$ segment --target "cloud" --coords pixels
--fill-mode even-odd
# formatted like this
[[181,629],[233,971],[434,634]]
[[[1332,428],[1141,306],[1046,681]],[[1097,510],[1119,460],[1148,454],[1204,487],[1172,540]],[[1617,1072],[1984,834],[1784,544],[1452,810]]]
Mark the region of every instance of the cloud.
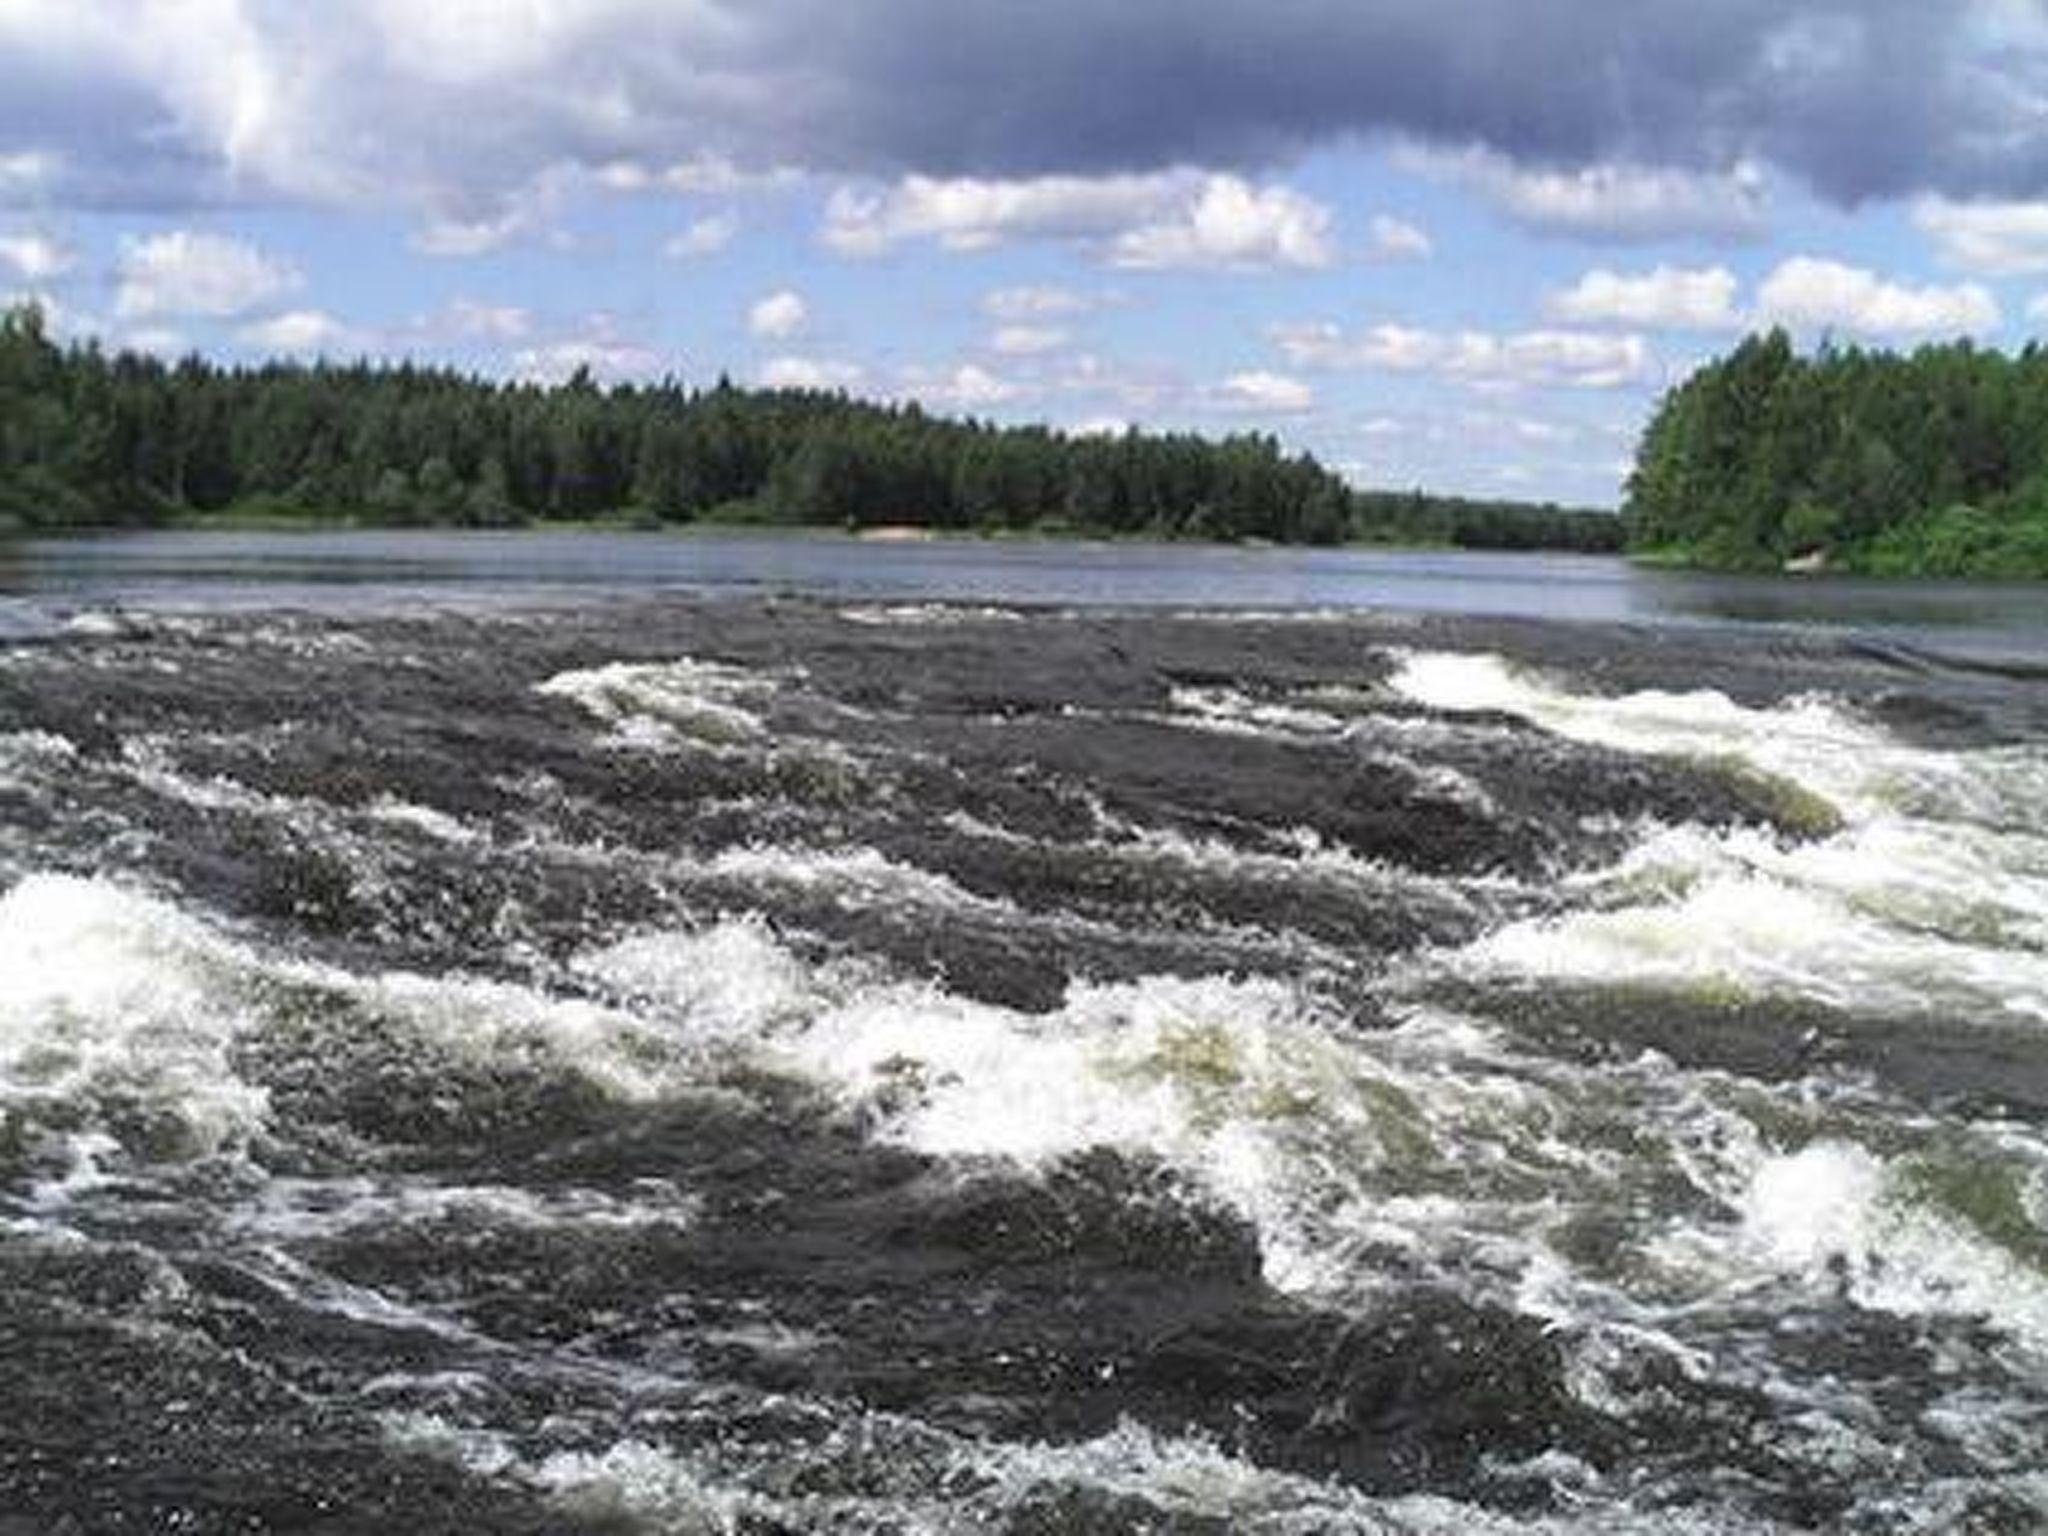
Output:
[[1333,220],[1330,210],[1294,190],[1278,186],[1255,188],[1235,176],[1218,175],[1205,178],[1195,196],[1167,217],[1121,232],[1110,246],[1109,261],[1118,266],[1134,268],[1210,268],[1240,270],[1283,267],[1316,268],[1329,265],[1334,255],[1329,233]]
[[1015,357],[1035,356],[1058,350],[1069,342],[1070,333],[1063,328],[1050,326],[1010,325],[998,328],[989,341],[991,349],[1001,355]]
[[846,256],[874,256],[909,241],[930,240],[951,251],[977,251],[1018,239],[1103,240],[1167,216],[1176,202],[1184,199],[1188,178],[1177,174],[1093,178],[1056,176],[1014,181],[967,178],[944,180],[914,174],[887,191],[839,189],[828,202],[824,235],[826,245]]
[[765,362],[756,375],[759,383],[763,388],[831,391],[855,389],[865,380],[865,370],[856,363],[799,356],[780,356]]
[[512,368],[521,379],[540,384],[560,384],[583,369],[600,382],[611,384],[651,379],[667,371],[664,357],[652,348],[609,335],[609,325],[595,325],[591,334],[519,349],[511,357]]
[[1766,279],[1758,291],[1757,310],[1760,320],[1800,329],[1835,330],[1876,337],[1967,334],[1991,330],[2001,322],[1999,307],[1990,292],[1979,284],[1913,287],[1888,281],[1867,270],[1827,259],[1799,255],[1780,264]]
[[113,338],[121,349],[145,353],[167,359],[189,352],[192,346],[184,333],[172,328],[157,326],[143,326],[119,333],[118,337]]
[[1386,323],[1353,335],[1327,324],[1280,326],[1271,334],[1285,357],[1298,366],[1340,370],[1359,369],[1432,374],[1479,388],[1550,386],[1606,390],[1645,382],[1653,375],[1653,359],[1643,337],[1564,330],[1534,330],[1508,334],[1471,330],[1448,332]]
[[471,220],[436,218],[414,233],[411,242],[413,248],[421,254],[433,257],[459,259],[483,255],[499,249],[534,228],[536,221],[533,208],[519,204],[493,216]]
[[68,273],[75,264],[75,255],[67,246],[47,236],[33,233],[0,237],[0,266],[8,269],[20,280],[32,283],[45,282]]
[[1014,402],[1031,392],[1024,386],[1003,378],[976,364],[968,363],[935,377],[917,370],[907,371],[902,392],[927,404],[948,410],[975,411]]
[[1298,415],[1311,410],[1315,403],[1315,393],[1309,383],[1263,369],[1232,374],[1211,392],[1210,402],[1218,408],[1263,414]]
[[993,290],[984,296],[982,306],[986,313],[996,320],[1024,322],[1088,313],[1099,306],[1100,301],[1068,289],[1051,286],[1017,286]]
[[1517,224],[1544,234],[1618,242],[1651,241],[1690,236],[1750,239],[1762,237],[1767,227],[1766,181],[1756,165],[1745,161],[1728,170],[1708,172],[1616,162],[1564,168],[1525,166],[1497,150],[1469,148],[1456,152],[1410,146],[1397,157],[1408,169],[1470,189]]
[[1709,187],[1746,162],[1789,174],[1842,205],[1920,192],[2021,199],[2048,194],[2048,123],[2040,109],[2047,44],[2008,0],[1725,0],[1693,7],[1590,0],[1560,8],[1515,0],[1205,0],[1045,0],[1033,5],[961,5],[958,0],[444,0],[327,0],[311,7],[260,0],[67,0],[0,5],[0,145],[37,158],[43,189],[73,205],[184,206],[229,196],[408,208],[454,228],[487,230],[535,179],[568,168],[624,190],[719,186],[794,170],[832,177],[1015,180],[1155,174],[1190,165],[1256,177],[1317,147],[1377,138],[1500,157],[1510,206],[1581,231],[1673,227],[1672,183],[1641,207],[1641,189],[1668,170]]
[[236,317],[265,306],[300,286],[302,278],[292,265],[267,255],[252,245],[230,237],[180,230],[126,243],[120,261],[116,311],[126,321],[173,314],[217,318]]
[[486,304],[466,299],[456,299],[449,304],[430,328],[462,339],[506,343],[524,339],[532,330],[532,314],[523,307]]
[[1745,322],[1735,303],[1738,283],[1734,273],[1723,267],[1685,269],[1661,265],[1644,274],[1624,275],[1600,267],[1586,273],[1571,287],[1547,296],[1543,312],[1550,319],[1578,325],[1613,325],[1665,330],[1714,331],[1738,328]]
[[337,354],[360,346],[360,339],[350,327],[322,310],[295,310],[244,326],[236,333],[241,342],[266,352],[299,355]]
[[1578,428],[1569,424],[1544,418],[1479,411],[1462,411],[1449,425],[1445,436],[1451,440],[1468,442],[1478,439],[1509,443],[1527,447],[1555,447],[1572,443],[1581,435]]
[[663,248],[664,254],[673,259],[685,260],[705,257],[723,251],[739,233],[739,221],[732,214],[716,214],[697,219],[679,234],[667,241]]
[[876,256],[908,242],[931,241],[956,252],[983,250],[1023,239],[1081,243],[1115,266],[1152,269],[1186,267],[1245,270],[1274,267],[1320,267],[1332,260],[1329,209],[1284,186],[1255,187],[1237,176],[1176,171],[1140,175],[1052,176],[1022,180],[940,179],[914,174],[886,191],[840,188],[827,203],[825,244],[846,256]]
[[660,191],[689,195],[739,195],[770,191],[790,186],[801,179],[801,174],[788,166],[751,171],[742,168],[725,156],[701,153],[663,167],[652,167],[630,160],[613,160],[597,168],[596,179],[611,190],[625,192]]
[[1374,217],[1371,224],[1371,255],[1382,260],[1420,260],[1429,258],[1434,252],[1433,241],[1419,226],[1383,213]]
[[24,201],[44,192],[58,179],[61,167],[58,158],[45,152],[31,151],[0,152],[0,202]]
[[804,299],[795,291],[784,289],[763,297],[749,309],[748,322],[751,333],[757,337],[773,339],[787,339],[800,333],[808,324],[809,312]]
[[1995,277],[2027,275],[2048,271],[2048,201],[1997,201],[1958,203],[1940,197],[1920,201],[1912,212],[1915,225],[1932,239],[1940,256],[1950,265],[1972,273]]

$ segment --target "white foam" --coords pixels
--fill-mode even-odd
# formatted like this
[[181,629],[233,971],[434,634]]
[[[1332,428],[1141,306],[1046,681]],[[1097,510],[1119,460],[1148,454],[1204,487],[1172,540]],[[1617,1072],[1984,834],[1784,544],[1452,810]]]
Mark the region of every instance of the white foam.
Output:
[[774,1502],[711,1480],[685,1458],[630,1438],[599,1452],[568,1452],[550,1456],[531,1475],[564,1512],[589,1520],[629,1522],[634,1529],[653,1521],[659,1530],[685,1536],[739,1531],[742,1518],[751,1512],[772,1518],[777,1511]]
[[58,1127],[84,1113],[96,1136],[71,1140],[74,1166],[83,1171],[107,1155],[106,1135],[135,1141],[127,1150],[150,1159],[202,1157],[239,1143],[264,1124],[269,1110],[266,1093],[236,1076],[231,1047],[254,1019],[220,983],[238,964],[234,949],[169,907],[106,883],[40,874],[22,880],[0,898],[0,1080],[0,1105]]
[[1936,1314],[1986,1317],[2040,1349],[2048,1349],[2048,1278],[2036,1267],[1925,1203],[1896,1166],[1855,1143],[1826,1140],[1763,1162],[1752,1179],[1742,1204],[1742,1237],[1759,1263],[1830,1292],[1844,1287],[1860,1305],[1903,1314]]
[[[318,999],[329,996],[338,1014],[370,1014],[399,1035],[495,1069],[513,1061],[571,1074],[621,1101],[652,1100],[701,1081],[703,1033],[676,1028],[675,1017],[645,1015],[503,982],[397,973],[359,976],[327,966],[267,956],[164,903],[103,881],[34,874],[0,898],[0,1110],[38,1127],[65,1169],[47,1187],[54,1192],[82,1192],[118,1152],[140,1161],[183,1160],[245,1149],[253,1136],[272,1127],[270,1095],[237,1071],[241,1046],[283,1026],[294,1032],[293,1050],[318,1049]],[[798,974],[786,956],[768,955],[739,928],[715,937],[704,952],[700,1002],[734,1015],[757,1016],[743,1000],[761,985],[753,965],[765,957],[787,979]],[[594,972],[674,989],[685,959],[652,956],[629,945],[594,960]],[[299,1042],[311,1000],[313,1036]]]
[[480,840],[480,834],[457,818],[434,808],[409,803],[387,796],[380,796],[365,809],[372,819],[388,825],[410,828],[443,842],[456,845],[475,843]]
[[[797,1528],[878,1528],[947,1532],[1005,1528],[1019,1513],[1067,1490],[1094,1490],[1114,1500],[1142,1500],[1169,1521],[1191,1517],[1273,1536],[1326,1532],[1379,1536],[1724,1536],[1732,1530],[1761,1533],[1777,1529],[1762,1521],[1733,1526],[1721,1512],[1637,1511],[1574,1487],[1587,1510],[1548,1517],[1500,1514],[1454,1500],[1424,1495],[1380,1499],[1334,1483],[1258,1466],[1200,1436],[1165,1434],[1128,1422],[1092,1439],[1067,1445],[965,1441],[880,1415],[869,1415],[828,1440],[828,1451],[872,1441],[892,1426],[935,1453],[929,1473],[867,1478],[854,1493],[765,1494],[709,1465],[706,1457],[630,1438],[598,1451],[560,1453],[522,1466],[503,1437],[415,1415],[388,1415],[386,1431],[403,1444],[499,1477],[512,1472],[541,1489],[566,1513],[666,1532],[721,1533],[743,1529],[750,1520]],[[1559,1466],[1558,1475],[1584,1481],[1583,1468]]]
[[365,979],[311,972],[383,1019],[487,1067],[514,1062],[536,1063],[573,1073],[609,1096],[627,1102],[656,1100],[695,1080],[700,1063],[697,1040],[623,1011],[575,999],[558,998],[519,985],[471,978],[422,977],[396,972]]
[[138,632],[139,617],[117,609],[82,611],[70,617],[63,626],[67,634],[83,638],[114,639],[129,637]]
[[1103,1436],[1071,1445],[995,1445],[973,1452],[975,1469],[996,1481],[975,1503],[992,1514],[1016,1508],[1036,1493],[1068,1486],[1098,1489],[1115,1496],[1140,1498],[1172,1516],[1224,1521],[1231,1529],[1301,1536],[1311,1532],[1344,1532],[1367,1536],[1712,1536],[1773,1531],[1764,1521],[1733,1525],[1724,1512],[1636,1511],[1594,1486],[1598,1475],[1582,1463],[1555,1454],[1529,1466],[1530,1474],[1567,1488],[1562,1503],[1587,1505],[1583,1511],[1555,1515],[1505,1514],[1440,1496],[1373,1497],[1335,1483],[1258,1466],[1200,1436],[1163,1434],[1128,1421]]
[[1221,687],[1176,687],[1169,696],[1172,707],[1210,729],[1249,735],[1274,735],[1315,739],[1342,736],[1354,723],[1342,716],[1297,704],[1255,699],[1236,689]]
[[[1752,1089],[1765,1103],[1730,1102],[1714,1078],[1651,1061],[1594,1072],[1510,1053],[1496,1035],[1456,1016],[1421,1009],[1402,1028],[1364,1036],[1321,1014],[1294,989],[1276,982],[1165,979],[1074,989],[1060,1011],[1030,1016],[965,1000],[929,986],[879,983],[807,969],[751,923],[691,936],[643,935],[579,962],[695,1038],[720,1039],[824,1086],[868,1116],[876,1135],[933,1156],[1042,1166],[1101,1145],[1165,1159],[1255,1224],[1270,1281],[1333,1301],[1361,1300],[1397,1274],[1430,1273],[1564,1323],[1624,1329],[1683,1356],[1686,1347],[1660,1333],[1660,1309],[1783,1267],[1767,1245],[1747,1244],[1735,1273],[1700,1261],[1700,1245],[1727,1249],[1727,1231],[1682,1214],[1653,1217],[1654,1192],[1677,1177],[1712,1202],[1739,1205],[1772,1156],[1759,1130],[1774,1091]],[[1543,1235],[1574,1211],[1636,1209],[1635,1254],[1617,1277],[1591,1278],[1562,1263]],[[1625,1142],[1611,1138],[1617,1120],[1638,1128]]]
[[1426,901],[1441,907],[1470,910],[1472,892],[1512,886],[1505,878],[1489,876],[1457,881],[1422,874],[1382,861],[1363,857],[1342,846],[1329,844],[1313,828],[1299,827],[1284,834],[1285,852],[1257,851],[1236,847],[1220,840],[1156,828],[1135,828],[1116,841],[1093,845],[1110,856],[1132,863],[1197,870],[1234,881],[1334,888],[1363,900]]
[[641,745],[671,744],[685,740],[714,745],[752,741],[765,735],[762,710],[780,688],[778,677],[708,660],[681,659],[664,663],[619,663],[560,674],[539,685],[538,692],[572,701],[597,718],[619,728],[621,741]]
[[1512,975],[1599,985],[1654,985],[1719,995],[1806,997],[1835,1007],[1893,1014],[1939,1013],[1962,1024],[2008,1019],[2048,1022],[2048,948],[2041,944],[2048,885],[1991,864],[1970,868],[1968,837],[1888,822],[1815,844],[1787,847],[1756,831],[1714,833],[1695,827],[1660,829],[1612,869],[1566,882],[1592,909],[1510,923],[1449,959],[1452,968],[1479,975]]
[[907,627],[939,627],[988,622],[1023,622],[1026,616],[1017,610],[1002,607],[936,603],[885,605],[881,604],[853,605],[837,609],[837,616],[844,621],[866,626]]
[[1637,752],[1738,761],[1819,794],[1841,811],[1846,824],[1832,836],[1791,846],[1753,829],[1652,828],[1616,866],[1567,881],[1582,910],[1519,923],[1490,934],[1448,962],[1453,969],[1599,984],[1675,986],[1721,994],[1802,996],[1847,1009],[2048,1022],[2048,840],[2039,833],[2040,807],[2048,803],[2048,755],[2033,747],[1946,753],[1911,748],[1822,700],[1803,699],[1766,709],[1744,707],[1715,692],[1644,692],[1615,697],[1573,694],[1494,656],[1417,654],[1406,657],[1392,685],[1407,696],[1443,709],[1510,711],[1568,737]]
[[816,1003],[817,989],[812,973],[784,948],[757,917],[725,922],[697,932],[640,934],[577,957],[571,967],[609,987],[642,1008],[650,1008],[704,1038],[764,1035],[799,1018]]
[[1824,796],[1854,822],[1885,814],[1976,820],[2011,830],[2038,826],[2040,805],[2048,802],[2048,751],[2033,746],[1944,753],[1912,748],[1824,699],[1802,697],[1766,709],[1743,706],[1714,690],[1675,692],[1651,690],[1615,696],[1575,693],[1492,654],[1410,653],[1388,684],[1395,692],[1430,707],[1456,711],[1494,711],[1517,715],[1569,739],[1649,754],[1739,759]]
[[56,770],[67,770],[77,762],[78,754],[75,745],[62,735],[42,731],[0,732],[0,788],[19,788]]
[[408,1224],[465,1220],[499,1229],[592,1231],[687,1226],[697,1218],[698,1205],[666,1180],[638,1180],[622,1195],[575,1187],[535,1191],[502,1185],[445,1185],[364,1176],[337,1180],[273,1179],[232,1218],[231,1229],[270,1242],[322,1238],[365,1230],[386,1233]]
[[1269,1281],[1337,1301],[1369,1294],[1389,1278],[1356,1255],[1375,1246],[1396,1246],[1424,1267],[1484,1264],[1513,1275],[1536,1256],[1531,1214],[1567,1196],[1567,1180],[1625,1183],[1628,1159],[1572,1146],[1558,1124],[1571,1111],[1546,1087],[1471,1050],[1480,1038],[1469,1025],[1425,1015],[1401,1029],[1363,1037],[1312,1009],[1295,990],[1275,982],[1155,979],[1129,985],[1075,988],[1062,1011],[1046,1016],[1015,1015],[923,989],[867,990],[822,1013],[808,1030],[777,1043],[777,1056],[879,1115],[879,1134],[937,1156],[1005,1158],[1033,1166],[1105,1144],[1165,1158],[1255,1224]]
[[852,910],[909,902],[954,914],[971,913],[1014,919],[1019,910],[1006,901],[975,895],[945,876],[891,859],[876,849],[861,847],[820,850],[771,845],[755,845],[725,849],[703,866],[703,872],[718,878],[829,896],[840,906]]
[[1167,1513],[1228,1521],[1236,1528],[1277,1528],[1268,1523],[1285,1520],[1284,1529],[1389,1532],[1385,1503],[1335,1484],[1260,1468],[1200,1437],[1163,1435],[1128,1421],[1105,1435],[1069,1446],[995,1444],[975,1456],[977,1470],[995,1482],[979,1501],[997,1510],[1013,1508],[1048,1488],[1078,1486],[1145,1500]]

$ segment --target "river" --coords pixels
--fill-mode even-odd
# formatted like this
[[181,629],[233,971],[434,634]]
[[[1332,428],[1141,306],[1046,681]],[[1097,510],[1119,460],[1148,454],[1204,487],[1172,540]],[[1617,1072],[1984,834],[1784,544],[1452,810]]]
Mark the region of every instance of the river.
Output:
[[0,1531],[2025,1532],[2048,1524],[2048,630],[2041,589],[1707,581],[1576,559],[634,535],[173,535],[13,546],[0,573]]

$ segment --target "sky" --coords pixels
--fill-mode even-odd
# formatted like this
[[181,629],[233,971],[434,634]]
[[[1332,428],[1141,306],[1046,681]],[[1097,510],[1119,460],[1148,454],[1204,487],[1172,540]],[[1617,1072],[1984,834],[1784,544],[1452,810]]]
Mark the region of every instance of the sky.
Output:
[[2048,319],[2048,0],[598,0],[0,0],[0,301],[39,300],[60,336],[221,360],[416,358],[505,378],[712,381],[828,387],[1001,421],[1273,434],[1363,485],[1615,505],[1638,433],[1662,392],[1751,328],[1782,323],[1803,343],[2024,345]]

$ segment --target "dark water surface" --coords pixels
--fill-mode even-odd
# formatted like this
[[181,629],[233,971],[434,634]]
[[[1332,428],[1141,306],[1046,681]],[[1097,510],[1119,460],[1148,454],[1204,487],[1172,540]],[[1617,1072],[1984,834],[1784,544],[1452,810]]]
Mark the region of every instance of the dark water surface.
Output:
[[292,606],[358,612],[425,600],[490,604],[581,591],[806,594],[839,600],[1258,609],[1383,609],[1590,621],[1738,623],[1884,632],[1891,640],[1975,655],[2048,657],[2048,584],[1962,584],[1732,577],[1640,570],[1617,558],[1464,552],[1256,549],[1178,545],[954,540],[908,543],[769,533],[462,532],[365,530],[322,532],[164,532],[0,544],[0,634],[37,627],[67,605]]
[[[2022,591],[1954,626],[1923,610],[1888,628],[1854,588],[1673,584],[1599,561],[732,539],[243,537],[18,546],[6,576],[17,637],[0,645],[0,1532],[2038,1532],[2048,1518],[2048,705]],[[1699,621],[1673,593],[1821,592],[1838,625]]]

